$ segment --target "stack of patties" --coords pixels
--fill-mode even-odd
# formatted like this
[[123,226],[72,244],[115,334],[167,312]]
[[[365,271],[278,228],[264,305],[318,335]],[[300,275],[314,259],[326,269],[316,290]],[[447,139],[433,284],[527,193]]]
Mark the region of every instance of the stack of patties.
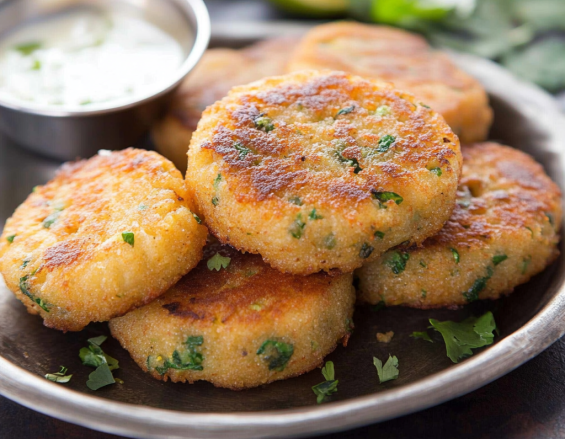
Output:
[[[457,306],[479,299],[500,297],[545,268],[555,258],[561,214],[560,192],[531,157],[511,148],[491,143],[460,146],[458,134],[466,141],[484,141],[492,117],[485,92],[478,83],[453,65],[445,55],[431,50],[421,38],[390,28],[338,22],[315,28],[297,44],[274,40],[240,51],[212,50],[176,96],[166,116],[152,130],[158,149],[183,167],[181,156],[189,152],[185,182],[172,164],[155,153],[138,150],[104,153],[88,161],[66,165],[55,179],[32,194],[7,223],[0,246],[0,268],[8,285],[32,312],[41,314],[48,326],[64,330],[79,330],[92,321],[110,321],[111,331],[142,369],[159,379],[186,382],[206,380],[217,386],[237,389],[251,387],[305,373],[322,364],[324,357],[350,338],[355,301],[420,307]],[[285,72],[234,89],[216,103],[233,85]],[[225,61],[231,59],[254,59],[250,66]],[[359,283],[358,299],[353,284],[354,271]]]

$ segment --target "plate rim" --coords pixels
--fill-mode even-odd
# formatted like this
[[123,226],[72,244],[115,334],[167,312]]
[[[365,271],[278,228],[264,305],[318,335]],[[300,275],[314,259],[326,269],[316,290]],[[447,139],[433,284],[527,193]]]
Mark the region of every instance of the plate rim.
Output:
[[[289,437],[343,430],[382,421],[424,409],[463,395],[487,384],[516,368],[541,352],[565,334],[565,319],[560,318],[565,312],[565,281],[555,287],[555,296],[524,325],[491,347],[459,364],[415,382],[398,388],[337,402],[276,411],[213,413],[182,412],[120,402],[85,394],[50,382],[14,364],[0,356],[0,394],[31,409],[56,418],[96,430],[130,437],[147,438],[260,438]],[[518,108],[546,129],[548,147],[545,151],[556,153],[562,165],[565,160],[565,119],[554,99],[538,87],[518,79],[505,69],[490,61],[471,55],[449,52],[458,65],[481,81],[489,93],[511,103],[522,103]]]

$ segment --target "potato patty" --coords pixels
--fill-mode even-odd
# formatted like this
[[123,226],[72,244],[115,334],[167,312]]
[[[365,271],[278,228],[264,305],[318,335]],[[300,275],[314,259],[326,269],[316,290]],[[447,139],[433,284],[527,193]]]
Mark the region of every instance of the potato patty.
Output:
[[46,326],[66,331],[78,331],[92,321],[106,321],[151,301],[163,293],[199,262],[208,231],[197,222],[190,210],[192,203],[181,175],[168,160],[153,152],[128,149],[120,152],[102,152],[89,160],[65,164],[52,181],[34,191],[7,222],[0,241],[0,270],[8,286],[33,314],[40,313]]
[[307,34],[298,46],[287,67],[292,71],[306,69],[325,69],[345,71],[365,77],[394,82],[396,88],[410,92],[443,116],[463,143],[481,141],[486,139],[492,119],[492,114],[485,91],[476,80],[462,71],[453,64],[446,54],[432,50],[423,38],[405,31],[383,26],[378,26],[347,22],[337,22],[316,27]]
[[308,71],[270,78],[246,86],[234,88],[227,97],[207,109],[191,141],[187,179],[194,189],[198,206],[213,234],[222,241],[244,251],[261,254],[266,261],[279,270],[295,274],[307,274],[335,269],[349,272],[361,266],[366,259],[375,258],[392,247],[406,241],[418,243],[439,231],[454,207],[461,164],[459,141],[439,114],[417,103],[412,96],[393,89],[387,84],[339,72]]
[[166,113],[152,128],[152,137],[158,151],[173,162],[181,172],[185,172],[187,160],[186,154],[192,134],[196,129],[203,111],[208,106],[227,95],[229,91],[233,86],[246,84],[270,76],[284,74],[286,63],[290,55],[290,51],[296,43],[295,38],[278,38],[260,42],[241,50],[221,49],[211,49],[206,52],[197,66],[173,97]]
[[360,283],[360,299],[373,304],[383,301],[387,305],[403,305],[420,308],[427,308],[462,305],[478,299],[495,299],[510,292],[518,285],[526,282],[555,259],[559,253],[556,247],[562,214],[560,190],[531,157],[515,149],[493,143],[484,143],[463,147],[464,167],[458,195],[457,206],[451,218],[437,235],[425,241],[420,248],[397,249],[388,252],[379,259],[369,263],[357,272]]
[[111,321],[110,326],[112,333],[142,369],[158,379],[192,383],[198,380],[211,381],[215,386],[236,389],[248,388],[299,375],[318,367],[341,339],[345,345],[352,327],[352,316],[355,297],[351,274],[332,276],[320,273],[307,277],[301,277],[281,273],[265,264],[258,256],[241,254],[232,248],[215,243],[206,247],[204,260],[168,292],[152,303]]

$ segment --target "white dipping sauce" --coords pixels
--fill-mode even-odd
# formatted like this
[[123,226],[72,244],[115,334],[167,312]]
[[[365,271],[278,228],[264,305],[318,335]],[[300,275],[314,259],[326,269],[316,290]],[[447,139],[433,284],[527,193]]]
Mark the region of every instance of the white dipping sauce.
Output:
[[181,44],[167,33],[150,23],[143,20],[112,12],[102,13],[84,10],[73,12],[44,21],[24,26],[0,42],[0,99],[18,103],[24,101],[35,106],[56,106],[61,109],[94,109],[97,105],[111,102],[115,105],[162,89],[172,80],[186,57]]

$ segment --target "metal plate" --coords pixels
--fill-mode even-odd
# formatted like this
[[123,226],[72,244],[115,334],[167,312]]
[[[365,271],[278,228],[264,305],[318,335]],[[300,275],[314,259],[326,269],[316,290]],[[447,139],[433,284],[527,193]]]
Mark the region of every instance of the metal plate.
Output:
[[[367,307],[359,307],[355,313],[356,330],[347,348],[340,347],[327,358],[335,362],[339,389],[330,402],[317,406],[311,387],[324,379],[319,371],[259,388],[238,392],[215,388],[203,382],[192,385],[165,383],[154,380],[140,370],[115,340],[108,340],[104,350],[119,359],[121,368],[115,375],[126,382],[93,392],[84,385],[90,370],[79,363],[78,352],[89,337],[109,333],[106,324],[91,325],[82,332],[65,334],[45,328],[37,317],[28,315],[18,301],[0,284],[0,393],[26,406],[58,418],[103,431],[141,438],[229,438],[288,437],[339,430],[392,418],[431,406],[471,391],[505,374],[539,353],[565,333],[564,259],[560,258],[547,270],[507,298],[493,302],[476,303],[456,311],[392,308],[376,312]],[[495,64],[472,57],[453,54],[458,64],[482,81],[490,94],[496,117],[491,137],[528,152],[544,165],[549,174],[564,188],[565,122],[552,98],[534,87],[518,81]],[[493,310],[500,332],[494,345],[457,365],[450,363],[442,343],[428,344],[408,337],[412,331],[425,329],[428,318],[459,320],[487,309]],[[0,139],[0,218],[5,218],[25,197],[34,185],[46,181],[58,164],[31,155]],[[384,359],[390,351],[400,360],[400,378],[379,386],[372,360],[373,355]],[[42,378],[45,373],[56,371],[62,363],[75,375],[68,385],[56,385]],[[375,332],[388,330],[396,332],[389,345],[376,343]]]

